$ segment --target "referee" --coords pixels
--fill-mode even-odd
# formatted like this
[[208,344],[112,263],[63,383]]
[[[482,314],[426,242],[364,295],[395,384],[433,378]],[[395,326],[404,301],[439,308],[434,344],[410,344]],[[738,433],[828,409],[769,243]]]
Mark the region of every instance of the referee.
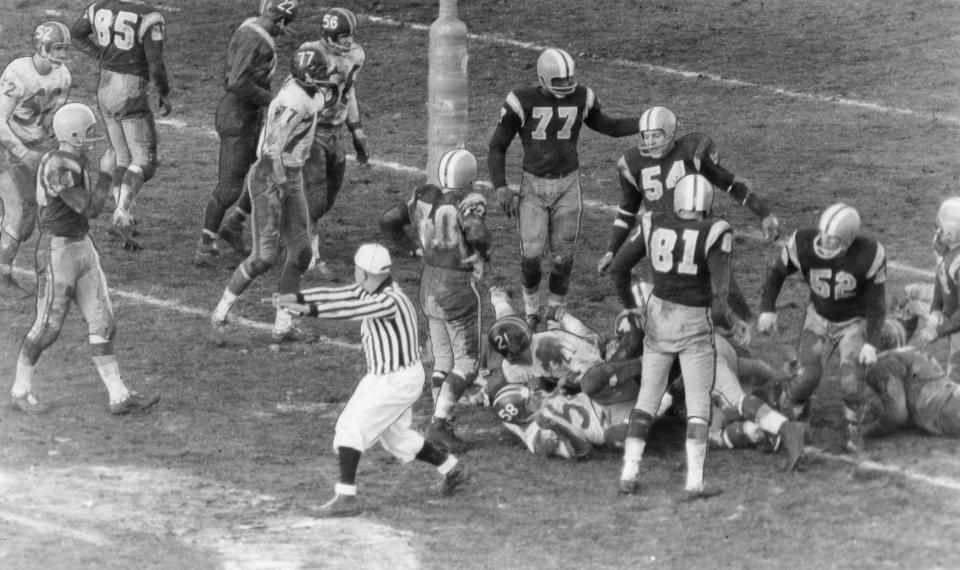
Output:
[[412,407],[421,395],[425,381],[425,374],[419,353],[417,315],[414,305],[390,276],[391,259],[387,250],[379,244],[363,244],[355,254],[355,285],[315,288],[292,294],[278,294],[273,297],[275,307],[294,313],[322,318],[361,321],[361,340],[368,372],[359,382],[337,420],[333,445],[338,454],[340,474],[333,498],[318,509],[319,517],[343,517],[360,515],[364,510],[357,497],[356,474],[362,453],[378,441],[390,453],[403,463],[416,459],[433,464],[442,476],[438,488],[443,495],[449,494],[468,477],[467,471],[459,464],[457,458],[427,441],[412,428]]

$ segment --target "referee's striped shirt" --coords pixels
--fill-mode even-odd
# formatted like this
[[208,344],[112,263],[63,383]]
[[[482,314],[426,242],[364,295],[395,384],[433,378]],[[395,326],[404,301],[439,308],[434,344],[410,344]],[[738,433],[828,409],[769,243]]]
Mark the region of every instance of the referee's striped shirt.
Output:
[[400,370],[420,360],[418,340],[418,317],[414,305],[391,277],[372,295],[355,284],[341,287],[322,287],[301,291],[298,295],[298,302],[310,304],[310,314],[319,318],[349,320],[361,320],[361,342],[366,361],[368,373],[385,374]]

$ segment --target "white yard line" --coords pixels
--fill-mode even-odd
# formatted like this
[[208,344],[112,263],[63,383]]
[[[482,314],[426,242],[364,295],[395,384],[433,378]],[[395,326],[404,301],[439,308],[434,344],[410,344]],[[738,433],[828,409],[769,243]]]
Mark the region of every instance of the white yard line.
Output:
[[83,542],[100,547],[104,547],[109,546],[110,542],[105,538],[99,535],[93,533],[80,531],[54,523],[27,517],[6,511],[0,510],[0,520],[5,521],[27,527],[44,533],[60,535],[75,540]]
[[859,461],[851,456],[829,453],[815,447],[807,446],[804,451],[809,455],[836,462],[845,463],[867,471],[873,471],[900,476],[918,482],[953,491],[960,491],[960,480],[949,477],[930,476],[919,472],[893,465],[889,465],[869,460]]
[[[830,96],[789,89],[727,77],[701,71],[692,71],[623,59],[605,60],[608,64],[639,69],[663,75],[675,76],[698,81],[706,80],[730,87],[750,88],[789,98],[828,104],[841,105],[870,111],[916,117],[923,120],[937,120],[960,126],[960,116],[917,111],[907,108],[896,107],[835,95]],[[529,42],[481,34],[468,33],[466,37],[475,41],[529,50],[538,52],[550,47]],[[421,24],[410,24],[379,16],[362,15],[372,23],[396,27],[405,27],[418,31],[429,32],[429,26]]]

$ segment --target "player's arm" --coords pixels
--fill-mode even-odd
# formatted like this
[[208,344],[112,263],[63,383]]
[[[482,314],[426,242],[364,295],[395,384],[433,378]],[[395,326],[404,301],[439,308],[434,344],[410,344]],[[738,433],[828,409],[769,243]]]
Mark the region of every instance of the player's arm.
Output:
[[714,186],[723,190],[741,205],[746,207],[760,219],[765,233],[769,239],[778,239],[780,232],[780,222],[770,211],[768,204],[760,195],[753,191],[749,184],[744,180],[740,179],[716,162],[716,152],[705,152],[701,158],[700,171]]
[[[381,318],[393,316],[397,311],[396,301],[388,295],[380,293],[372,294],[367,293],[355,284],[347,286],[330,288],[326,287],[320,287],[306,290],[293,294],[288,294],[294,298],[296,304],[306,306],[306,311],[291,311],[323,319],[344,320],[362,320],[368,318]],[[285,298],[289,296],[279,296]]]
[[5,72],[0,78],[0,144],[15,157],[22,158],[29,150],[11,129],[9,124],[17,105],[22,92],[21,86]]
[[257,54],[257,43],[252,41],[244,35],[237,34],[234,41],[228,46],[227,61],[226,91],[232,93],[242,102],[258,108],[268,107],[272,99],[272,94],[270,90],[262,87],[256,80],[251,65]]
[[73,160],[55,157],[46,161],[43,165],[43,176],[46,182],[46,186],[73,210],[88,218],[96,218],[102,210],[104,205],[106,194],[106,190],[93,191],[85,186],[81,166]]
[[607,271],[610,276],[615,289],[624,307],[628,309],[632,309],[637,307],[636,301],[631,290],[631,270],[647,255],[642,226],[637,226],[629,238],[619,249],[615,255]]
[[165,23],[163,18],[157,11],[146,15],[140,27],[140,34],[144,49],[150,77],[156,89],[160,99],[160,106],[164,115],[168,114],[173,110],[168,100],[170,89],[168,77],[163,56],[163,43],[165,32]]
[[511,91],[500,111],[500,119],[491,138],[488,143],[488,170],[492,185],[497,189],[507,186],[505,171],[507,150],[513,139],[521,129],[522,123],[517,110],[522,111],[519,101]]
[[639,117],[630,117],[618,118],[607,115],[602,111],[600,101],[596,96],[592,89],[588,88],[587,103],[584,113],[584,124],[593,130],[606,135],[616,138],[639,134]]
[[708,244],[709,249],[707,257],[707,262],[710,273],[713,301],[712,313],[717,323],[732,329],[733,321],[729,303],[730,291],[731,261],[733,237],[732,230],[727,222],[715,224],[711,230],[711,235],[715,232],[720,233],[716,237],[711,236],[707,239],[713,242]]
[[620,248],[628,237],[636,222],[636,217],[642,203],[642,193],[623,155],[617,162],[618,180],[622,195],[611,230],[606,252],[615,254]]
[[[345,121],[347,128],[351,134],[356,155],[356,159],[359,164],[366,164],[369,160],[369,150],[366,137],[361,118],[357,93],[352,83],[346,95],[346,103],[347,113]],[[355,67],[356,71],[359,72],[359,67]]]
[[776,313],[776,301],[787,277],[800,268],[794,262],[796,255],[795,232],[782,247],[777,257],[767,268],[760,300],[760,309],[762,313]]
[[100,58],[100,46],[90,37],[94,34],[93,19],[93,14],[94,6],[92,3],[71,27],[72,47],[85,54],[96,59]]

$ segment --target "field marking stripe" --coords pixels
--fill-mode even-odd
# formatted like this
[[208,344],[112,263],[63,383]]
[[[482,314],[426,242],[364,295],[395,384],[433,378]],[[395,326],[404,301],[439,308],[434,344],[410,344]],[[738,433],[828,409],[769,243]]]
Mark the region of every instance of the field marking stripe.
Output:
[[852,457],[827,452],[815,447],[807,446],[804,451],[813,456],[848,464],[871,471],[876,471],[900,476],[923,483],[953,491],[960,491],[960,481],[949,477],[931,476],[908,469],[893,465],[888,465],[870,460],[860,461]]
[[[618,58],[605,61],[609,64],[645,70],[650,72],[697,80],[705,80],[731,87],[759,89],[780,96],[819,103],[827,103],[852,107],[882,113],[891,113],[928,120],[937,120],[960,126],[960,116],[927,112],[920,112],[907,108],[895,107],[836,95],[832,96],[798,91],[727,77],[705,72],[687,70]],[[466,37],[476,41],[536,51],[542,51],[548,47],[529,42],[482,34],[468,33]],[[431,26],[420,24],[409,24],[385,17],[364,15],[371,23],[397,27],[407,27],[414,30],[429,32]]]
[[[166,300],[135,292],[126,291],[112,287],[108,289],[112,295],[138,303],[152,306],[187,315],[202,317],[208,320],[212,311],[187,306],[175,301]],[[240,317],[230,317],[230,322],[258,330],[273,331],[273,324]],[[319,339],[322,343],[349,349],[360,350],[361,345],[343,340],[321,335]],[[32,271],[16,267],[14,271],[23,275],[35,275]]]
[[11,512],[0,510],[0,519],[12,523],[17,524],[37,530],[46,533],[57,534],[96,546],[104,547],[109,545],[110,543],[107,539],[99,535],[87,532],[79,531],[53,523],[22,516]]

